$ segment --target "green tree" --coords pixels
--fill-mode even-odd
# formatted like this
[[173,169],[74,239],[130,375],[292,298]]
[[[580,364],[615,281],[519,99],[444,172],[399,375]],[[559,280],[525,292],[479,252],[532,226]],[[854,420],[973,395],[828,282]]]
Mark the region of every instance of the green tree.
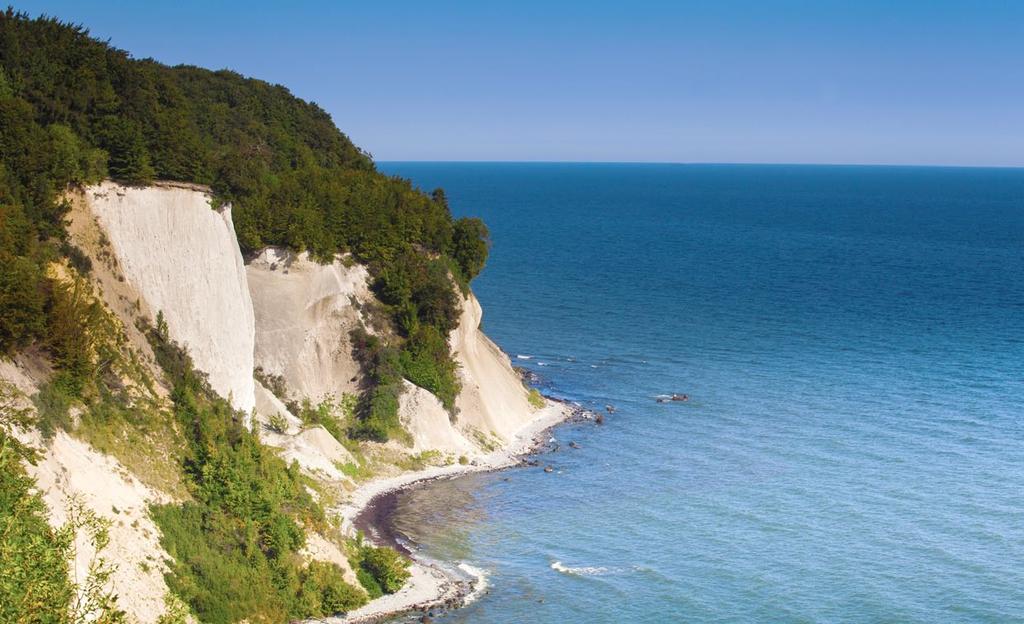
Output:
[[489,249],[489,232],[483,221],[477,218],[462,218],[455,221],[452,238],[451,255],[462,271],[465,278],[470,281],[478,275],[485,265]]
[[0,253],[0,263],[4,268],[0,272],[0,354],[8,355],[16,349],[24,347],[42,334],[46,324],[44,309],[46,299],[44,290],[45,282],[40,270],[36,264],[27,258],[7,255]]

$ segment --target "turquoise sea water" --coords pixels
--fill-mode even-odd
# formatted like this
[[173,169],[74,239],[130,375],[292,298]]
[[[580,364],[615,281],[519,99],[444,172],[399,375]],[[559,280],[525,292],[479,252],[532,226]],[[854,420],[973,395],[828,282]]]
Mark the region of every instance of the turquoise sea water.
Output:
[[[444,186],[456,214],[482,216],[492,229],[493,247],[489,265],[474,287],[485,309],[484,330],[522,365],[542,375],[548,391],[598,409],[608,402],[619,408],[603,427],[572,425],[555,430],[563,448],[543,459],[558,470],[550,475],[535,467],[435,484],[402,495],[395,523],[429,557],[470,563],[488,572],[490,592],[472,605],[439,621],[477,623],[716,622],[1024,622],[1024,170],[841,167],[386,163],[381,167],[429,189]],[[653,396],[676,391],[692,396],[687,404],[657,404]]]

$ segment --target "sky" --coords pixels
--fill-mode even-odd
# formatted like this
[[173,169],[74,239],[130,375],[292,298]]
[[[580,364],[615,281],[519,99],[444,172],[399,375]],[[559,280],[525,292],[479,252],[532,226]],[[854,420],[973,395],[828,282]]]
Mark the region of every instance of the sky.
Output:
[[14,2],[15,8],[35,15],[43,13],[87,26],[93,34],[135,55],[168,63],[230,69],[288,87],[297,96],[317,102],[353,140],[380,160],[457,160],[824,163],[1024,166],[1024,2],[772,1],[665,2],[447,1],[278,2],[56,0]]

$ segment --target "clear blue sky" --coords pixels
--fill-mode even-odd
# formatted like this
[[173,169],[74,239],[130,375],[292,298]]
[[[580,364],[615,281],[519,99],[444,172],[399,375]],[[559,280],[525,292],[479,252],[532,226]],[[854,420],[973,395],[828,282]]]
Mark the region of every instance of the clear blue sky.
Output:
[[1024,2],[857,2],[654,2],[639,0],[614,3],[517,0],[503,3],[434,1],[243,3],[208,1],[145,2],[58,0],[14,3],[33,15],[43,12],[80,23],[138,57],[235,70],[289,87],[296,95],[320,103],[353,140],[380,160],[565,160],[598,161],[896,163],[1024,166]]

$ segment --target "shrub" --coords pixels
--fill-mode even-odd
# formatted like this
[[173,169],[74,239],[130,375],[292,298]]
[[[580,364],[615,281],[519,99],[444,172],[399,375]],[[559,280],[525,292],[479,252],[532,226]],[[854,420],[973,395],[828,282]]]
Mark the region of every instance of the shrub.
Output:
[[52,438],[57,429],[68,429],[71,423],[69,415],[69,409],[73,402],[76,394],[75,384],[66,373],[58,373],[52,380],[40,386],[39,390],[32,399],[38,414],[37,426],[45,441]]
[[303,401],[299,416],[306,426],[323,426],[339,443],[346,438],[344,420],[339,414],[342,410],[340,405],[336,403],[333,396],[326,396],[319,404],[313,405],[307,398]]
[[156,624],[188,624],[192,621],[190,611],[188,607],[182,600],[172,593],[168,592],[164,597],[165,612],[157,619]]
[[370,572],[362,568],[357,568],[356,573],[357,579],[368,595],[371,600],[383,596],[385,593],[380,585]]
[[267,428],[273,432],[280,434],[284,434],[287,433],[288,427],[288,422],[286,417],[279,413],[274,413],[268,419]]
[[363,545],[360,556],[360,569],[368,573],[376,582],[386,595],[400,590],[410,575],[408,568],[411,562],[392,548],[367,546]]
[[422,325],[417,327],[409,338],[399,357],[404,376],[415,384],[428,390],[437,396],[449,411],[453,410],[460,387],[456,374],[457,367],[451,356],[447,341],[434,326]]
[[395,550],[388,547],[375,547],[364,541],[361,532],[350,544],[350,562],[357,575],[358,579],[371,598],[375,598],[398,591],[408,579],[410,575],[408,568],[411,562]]
[[317,617],[334,615],[345,612],[363,605],[367,599],[366,595],[344,581],[342,571],[337,564],[319,561],[312,561],[303,573],[303,579],[298,600],[303,606],[302,617]]

